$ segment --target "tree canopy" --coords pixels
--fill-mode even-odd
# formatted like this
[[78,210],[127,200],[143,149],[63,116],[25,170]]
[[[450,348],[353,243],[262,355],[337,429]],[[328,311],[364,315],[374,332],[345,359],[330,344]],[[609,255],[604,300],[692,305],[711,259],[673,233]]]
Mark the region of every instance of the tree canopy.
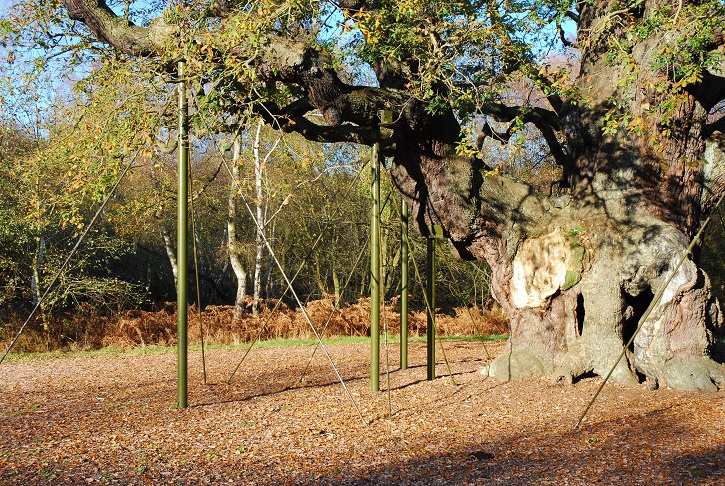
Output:
[[[454,145],[459,154],[476,155],[489,138],[507,143],[528,124],[535,126],[554,160],[564,168],[560,183],[565,187],[591,180],[577,169],[578,145],[623,130],[640,137],[654,154],[665,152],[678,123],[672,119],[683,97],[694,96],[711,118],[703,130],[708,134],[718,129],[717,107],[723,96],[721,57],[723,7],[720,2],[632,2],[444,1],[310,1],[112,2],[89,0],[41,1],[22,1],[2,20],[9,63],[41,47],[46,55],[34,57],[37,69],[46,68],[57,55],[73,66],[93,58],[93,75],[144,78],[158,84],[175,79],[176,61],[185,60],[198,104],[197,128],[203,132],[229,132],[255,115],[283,130],[298,132],[312,141],[372,143],[370,127],[379,125],[379,110],[390,109],[395,115],[395,127],[417,137],[444,124],[448,133],[444,141]],[[572,133],[572,117],[583,117],[595,117],[601,133]],[[511,87],[515,82],[525,87],[523,96],[512,96]],[[554,62],[563,53],[569,53],[570,63]],[[105,70],[98,62],[114,64]],[[324,124],[310,115],[321,114]],[[655,117],[656,129],[648,129]]]
[[[577,98],[570,73],[565,69],[547,69],[545,61],[552,49],[562,49],[559,30],[566,19],[575,18],[570,2],[550,5],[533,2],[385,2],[344,1],[340,2],[181,2],[177,3],[69,1],[63,2],[24,2],[3,22],[7,38],[17,46],[40,47],[53,53],[37,63],[43,68],[54,53],[76,62],[92,57],[142,59],[144,68],[136,76],[158,76],[158,80],[174,78],[176,60],[186,60],[201,108],[214,115],[216,122],[234,124],[254,113],[286,131],[296,131],[315,141],[371,143],[370,127],[379,124],[378,110],[391,108],[397,117],[396,124],[416,131],[431,123],[426,119],[453,109],[457,119],[471,134],[458,140],[460,151],[470,151],[480,136],[495,134],[489,123],[467,123],[484,114],[497,121],[514,122],[504,133],[505,137],[528,121],[540,128],[558,156],[562,150],[554,132],[561,128],[562,96]],[[506,94],[512,79],[529,78],[540,93],[531,92],[522,106],[510,106]],[[325,124],[311,122],[305,115],[315,110],[322,114]],[[108,44],[115,49],[103,52]]]

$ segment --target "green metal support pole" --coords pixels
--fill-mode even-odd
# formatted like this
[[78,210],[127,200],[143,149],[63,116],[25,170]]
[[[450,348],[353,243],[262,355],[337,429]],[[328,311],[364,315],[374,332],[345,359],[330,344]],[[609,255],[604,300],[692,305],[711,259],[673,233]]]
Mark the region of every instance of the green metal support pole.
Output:
[[427,380],[435,380],[435,234],[432,234],[427,237],[427,258],[426,275],[427,331]]
[[188,126],[188,103],[186,98],[185,67],[185,63],[181,60],[178,64],[179,86],[179,137],[178,190],[177,251],[178,272],[177,279],[177,331],[178,335],[177,350],[177,367],[178,371],[177,386],[177,407],[182,408],[187,408],[187,356],[188,352],[187,329],[187,316],[188,300],[187,277],[188,273],[187,266],[188,175],[189,151]]
[[408,229],[409,221],[408,206],[406,201],[402,198],[401,213],[401,297],[400,320],[400,369],[407,369],[408,365],[408,274],[409,252]]
[[380,111],[381,124],[374,128],[375,142],[372,149],[371,158],[371,174],[372,178],[371,189],[372,200],[371,229],[371,290],[371,390],[375,392],[379,391],[380,327],[381,274],[380,241],[380,215],[381,211],[380,196],[381,155],[380,148],[380,127],[392,125],[392,112],[388,110]]
[[371,298],[371,389],[374,393],[379,391],[379,365],[380,343],[379,327],[380,323],[380,250],[379,246],[380,236],[380,189],[379,130],[376,131],[376,141],[373,146],[371,156],[371,175],[372,179],[371,186],[372,203],[371,220],[371,259],[371,282],[370,286]]

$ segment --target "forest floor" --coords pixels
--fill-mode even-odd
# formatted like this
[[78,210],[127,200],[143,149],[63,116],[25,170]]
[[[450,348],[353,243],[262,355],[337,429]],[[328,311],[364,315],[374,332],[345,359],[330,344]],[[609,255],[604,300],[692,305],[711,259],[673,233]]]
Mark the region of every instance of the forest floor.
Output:
[[502,383],[479,373],[503,343],[443,341],[452,376],[438,347],[437,379],[426,381],[425,342],[411,342],[408,370],[398,370],[398,345],[389,345],[390,376],[385,374],[386,351],[381,349],[381,392],[370,392],[369,344],[334,344],[326,347],[346,386],[345,390],[324,353],[318,350],[302,384],[299,380],[313,348],[298,346],[253,349],[229,384],[229,376],[243,355],[243,349],[214,349],[206,352],[207,384],[203,384],[201,358],[197,351],[189,356],[189,408],[176,409],[176,357],[174,353],[18,360],[0,363],[0,484],[202,484],[211,483],[257,485],[296,484],[684,484],[725,484],[725,393],[690,393],[666,389],[627,388],[608,383],[579,430],[573,427],[602,380],[589,377],[569,386],[540,381]]

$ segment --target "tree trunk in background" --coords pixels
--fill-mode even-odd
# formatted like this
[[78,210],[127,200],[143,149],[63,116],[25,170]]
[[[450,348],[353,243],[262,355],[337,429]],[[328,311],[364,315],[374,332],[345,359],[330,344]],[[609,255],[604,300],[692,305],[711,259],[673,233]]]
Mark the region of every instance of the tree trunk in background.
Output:
[[[161,234],[164,244],[165,251],[171,267],[175,289],[178,289],[178,262],[177,262],[175,245],[171,232],[165,220],[160,215],[161,221]],[[151,183],[154,194],[159,201],[165,201],[157,173],[156,164],[151,173]],[[163,206],[160,210],[162,213]]]
[[162,223],[162,236],[164,243],[165,250],[170,263],[175,284],[175,288],[178,288],[178,263],[176,258],[175,247],[174,242],[172,238],[171,233],[166,223]]
[[236,219],[237,217],[237,203],[239,187],[239,161],[241,153],[241,143],[238,137],[234,141],[233,147],[232,176],[228,201],[228,215],[227,220],[228,246],[229,260],[233,270],[237,283],[237,288],[235,297],[234,320],[238,319],[244,314],[244,301],[246,297],[246,271],[239,256],[240,250],[237,237]]
[[319,255],[316,251],[313,256],[314,262],[315,280],[318,290],[320,299],[325,299],[328,294],[329,294],[325,277],[322,274],[321,264],[320,262]]
[[[386,254],[384,269],[385,269],[384,278],[384,283],[387,295],[395,295],[400,293],[400,279],[395,277],[399,275],[400,267],[400,263],[402,255],[400,245],[395,245],[395,249],[393,253],[390,257]],[[395,237],[393,235],[393,231],[387,230],[383,233],[387,236],[383,239],[387,242],[390,238],[390,241],[395,241]]]
[[256,246],[254,281],[253,289],[254,293],[253,312],[255,316],[259,314],[259,303],[261,287],[262,265],[265,243],[265,236],[264,232],[266,227],[265,202],[263,187],[263,183],[264,165],[259,154],[260,138],[263,121],[259,121],[256,133],[254,145],[254,162],[255,182],[256,196],[255,200],[257,227],[255,233],[255,248]]
[[[273,275],[276,268],[275,262],[273,260],[271,255],[268,255],[267,260],[267,267],[265,287],[265,298],[269,299],[280,294],[275,294]],[[270,227],[267,236],[270,245],[274,246],[276,230],[276,219],[273,219],[270,223]]]
[[334,300],[333,305],[340,306],[341,304],[342,294],[341,296],[342,291],[338,274],[335,263],[333,261],[332,266],[332,275],[334,294]]
[[46,240],[45,236],[37,237],[37,246],[36,257],[33,261],[31,280],[31,287],[34,304],[38,304],[40,301],[40,307],[43,324],[43,329],[47,334],[50,330],[50,325],[48,317],[44,311],[44,306],[41,301],[42,295],[40,280],[40,269],[43,264],[46,247]]

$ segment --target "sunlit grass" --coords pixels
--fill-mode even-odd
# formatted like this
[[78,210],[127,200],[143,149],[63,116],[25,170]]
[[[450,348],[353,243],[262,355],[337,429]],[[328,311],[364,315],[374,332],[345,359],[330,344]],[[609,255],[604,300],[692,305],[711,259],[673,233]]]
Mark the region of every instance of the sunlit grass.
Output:
[[[70,349],[41,352],[11,352],[4,361],[39,361],[64,358],[84,358],[153,355],[172,353],[176,353],[176,346],[147,345],[128,348],[113,346],[87,350],[79,349]],[[255,348],[309,346],[317,344],[317,339],[272,339],[254,343]],[[325,345],[369,343],[370,338],[366,336],[333,336],[322,339]],[[439,336],[440,341],[498,341],[507,339],[507,335],[493,335],[489,336]],[[241,343],[239,344],[214,344],[205,346],[205,350],[221,350],[246,349],[251,343]],[[188,346],[189,352],[201,352],[201,344],[195,343]],[[426,342],[426,336],[413,336],[409,338],[409,342]],[[399,343],[401,339],[397,336],[388,337],[388,343]],[[381,344],[386,338],[381,334]]]

